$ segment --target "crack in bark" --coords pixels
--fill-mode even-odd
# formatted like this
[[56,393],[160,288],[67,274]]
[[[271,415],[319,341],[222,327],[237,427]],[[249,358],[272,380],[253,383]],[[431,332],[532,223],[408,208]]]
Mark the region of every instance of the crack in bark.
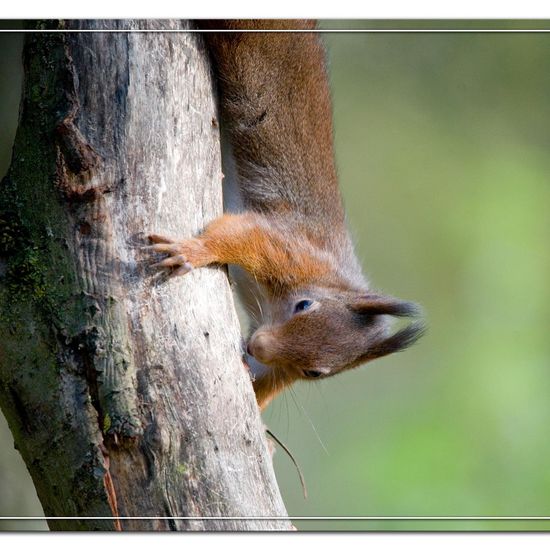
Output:
[[100,448],[104,460],[105,472],[103,479],[104,485],[110,508],[113,514],[115,530],[119,532],[123,530],[120,522],[117,501],[117,497],[113,481],[110,470],[110,464],[109,453],[106,447],[102,444],[100,444]]
[[92,406],[97,413],[99,433],[103,435],[97,446],[101,453],[98,457],[102,459],[101,467],[104,472],[102,480],[108,504],[113,516],[114,530],[122,531],[115,487],[110,468],[110,459],[108,446],[109,442],[105,435],[105,418],[99,395],[97,375],[94,358],[97,349],[99,334],[96,326],[90,329],[82,331],[72,339],[69,345],[74,359],[85,379]]

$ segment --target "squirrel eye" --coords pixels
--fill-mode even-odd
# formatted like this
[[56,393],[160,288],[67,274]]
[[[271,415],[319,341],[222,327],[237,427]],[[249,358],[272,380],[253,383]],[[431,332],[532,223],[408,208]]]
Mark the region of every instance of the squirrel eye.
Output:
[[322,374],[322,373],[318,371],[312,370],[304,370],[303,373],[305,377],[310,378],[317,378],[323,375]]
[[305,299],[307,300],[302,300],[296,303],[294,310],[295,314],[296,313],[309,309],[313,303],[313,301],[311,300]]

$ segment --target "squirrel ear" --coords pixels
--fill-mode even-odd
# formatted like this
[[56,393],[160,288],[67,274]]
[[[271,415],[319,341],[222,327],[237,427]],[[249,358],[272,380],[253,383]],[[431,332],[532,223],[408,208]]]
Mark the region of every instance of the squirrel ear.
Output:
[[[367,348],[355,364],[359,364],[363,362],[388,355],[395,352],[402,351],[417,341],[427,331],[423,320],[418,320],[392,334],[388,334],[389,325],[384,323],[383,326],[366,334],[366,344]],[[370,294],[358,296],[348,306],[353,312],[369,319],[378,315],[388,315],[398,317],[418,317],[422,316],[422,310],[417,304],[405,301],[389,296]]]
[[415,303],[404,301],[398,299],[390,296],[378,295],[373,294],[371,295],[360,295],[347,306],[356,313],[367,315],[390,315],[400,317],[419,317],[422,313],[421,308]]

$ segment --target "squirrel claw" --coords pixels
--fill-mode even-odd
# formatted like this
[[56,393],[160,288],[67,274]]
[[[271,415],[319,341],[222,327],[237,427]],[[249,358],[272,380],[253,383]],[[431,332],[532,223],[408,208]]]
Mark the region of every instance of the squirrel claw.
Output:
[[202,267],[213,262],[209,255],[205,252],[204,245],[200,239],[196,238],[191,238],[183,240],[174,240],[170,238],[154,234],[148,236],[149,241],[155,244],[143,247],[144,250],[158,254],[163,254],[168,255],[159,261],[150,265],[154,269],[171,269],[167,276],[170,277],[183,275],[197,267]]
[[152,265],[152,267],[157,268],[183,266],[186,264],[190,265],[186,259],[183,255],[178,255],[176,256],[171,256],[159,262]]
[[145,250],[150,250],[154,252],[161,253],[167,253],[174,254],[178,252],[179,248],[177,244],[173,243],[158,243],[144,247]]
[[161,235],[155,234],[149,234],[148,237],[149,241],[154,243],[173,244],[175,241],[172,239]]
[[193,265],[188,261],[187,261],[185,256],[181,255],[171,256],[157,263],[151,265],[152,268],[176,268],[169,273],[169,277],[179,276],[187,273],[193,269]]
[[193,269],[193,268],[192,264],[186,261],[179,267],[173,271],[170,275],[172,277],[183,275],[184,275]]

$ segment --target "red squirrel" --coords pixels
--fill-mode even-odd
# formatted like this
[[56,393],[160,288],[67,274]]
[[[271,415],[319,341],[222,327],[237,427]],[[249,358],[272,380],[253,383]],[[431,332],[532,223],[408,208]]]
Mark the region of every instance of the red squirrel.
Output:
[[[217,77],[222,128],[228,137],[233,155],[242,207],[240,213],[227,213],[210,223],[198,237],[179,240],[159,235],[149,235],[153,252],[169,254],[155,266],[172,270],[172,275],[183,275],[192,269],[215,264],[231,264],[239,267],[239,294],[252,315],[251,333],[247,345],[247,358],[259,407],[263,409],[275,395],[295,381],[325,378],[355,367],[365,362],[406,348],[421,336],[424,327],[419,320],[392,334],[387,316],[414,317],[420,314],[415,304],[380,294],[371,289],[363,274],[347,229],[334,160],[331,102],[323,46],[317,32],[221,32],[204,34]],[[238,30],[314,30],[315,21],[253,20],[198,21],[199,28]]]

